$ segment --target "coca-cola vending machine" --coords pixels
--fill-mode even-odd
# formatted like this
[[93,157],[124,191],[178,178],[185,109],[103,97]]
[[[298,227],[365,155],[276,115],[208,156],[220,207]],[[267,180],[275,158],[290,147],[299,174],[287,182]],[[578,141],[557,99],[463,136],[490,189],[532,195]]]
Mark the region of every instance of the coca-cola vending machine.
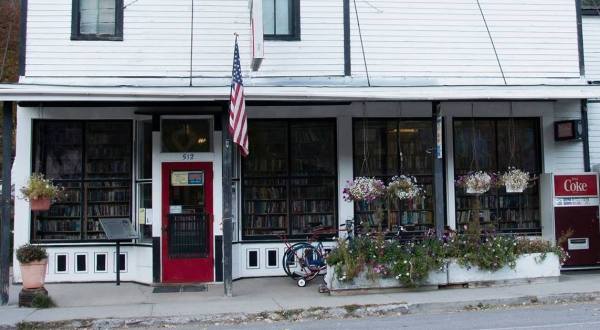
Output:
[[583,267],[600,266],[600,229],[599,216],[598,173],[578,173],[576,174],[553,174],[554,234],[557,241],[567,233],[571,234],[562,244],[563,248],[569,253],[570,257],[563,266],[570,267]]

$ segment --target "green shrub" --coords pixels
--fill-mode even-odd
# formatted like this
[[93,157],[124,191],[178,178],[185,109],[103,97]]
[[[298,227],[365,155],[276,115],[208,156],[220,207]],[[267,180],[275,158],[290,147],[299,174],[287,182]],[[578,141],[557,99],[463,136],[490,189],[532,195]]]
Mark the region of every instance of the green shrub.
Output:
[[45,259],[49,256],[48,255],[45,249],[37,245],[25,244],[17,249],[17,254],[16,252],[17,260],[22,264],[24,264]]
[[32,300],[31,307],[36,308],[42,309],[54,307],[56,306],[50,297],[44,294],[39,293],[34,296]]

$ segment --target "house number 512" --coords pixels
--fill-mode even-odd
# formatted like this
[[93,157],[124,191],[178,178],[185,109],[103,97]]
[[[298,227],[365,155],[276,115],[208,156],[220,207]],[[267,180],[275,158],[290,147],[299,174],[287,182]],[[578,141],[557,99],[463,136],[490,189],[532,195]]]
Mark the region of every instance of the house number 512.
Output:
[[193,160],[194,158],[194,154],[192,153],[186,153],[182,154],[182,159],[185,160]]

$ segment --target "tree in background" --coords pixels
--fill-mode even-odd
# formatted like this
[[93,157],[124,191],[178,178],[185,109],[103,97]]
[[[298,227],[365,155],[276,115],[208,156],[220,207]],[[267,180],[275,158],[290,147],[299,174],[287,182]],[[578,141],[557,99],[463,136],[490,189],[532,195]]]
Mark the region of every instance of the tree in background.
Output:
[[0,0],[0,83],[18,82],[19,73],[19,13],[20,9],[19,1],[15,0]]

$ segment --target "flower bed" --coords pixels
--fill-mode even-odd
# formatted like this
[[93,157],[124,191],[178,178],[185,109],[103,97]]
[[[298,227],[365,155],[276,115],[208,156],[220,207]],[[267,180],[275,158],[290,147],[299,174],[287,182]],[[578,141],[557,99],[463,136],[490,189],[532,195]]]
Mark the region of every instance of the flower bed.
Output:
[[358,237],[349,242],[341,241],[328,257],[328,269],[326,281],[330,291],[401,288],[457,284],[558,277],[560,270],[560,264],[568,256],[561,248],[543,240],[490,235],[479,236],[472,233],[454,236],[443,240],[432,237],[417,241],[402,244],[393,240],[386,240],[382,235]]
[[[545,279],[557,278],[560,274],[560,264],[559,257],[555,254],[549,254],[544,256],[540,253],[533,253],[519,256],[514,267],[505,266],[495,271],[482,270],[478,267],[465,267],[454,261],[449,261],[442,271],[432,271],[420,282],[419,287],[427,287],[435,290],[438,286],[465,284],[496,284],[504,282],[519,282],[520,280]],[[362,271],[350,281],[339,280],[335,267],[328,266],[325,281],[329,290],[335,294],[351,291],[358,291],[362,292],[374,290],[408,288],[394,278],[369,278],[367,270]]]

